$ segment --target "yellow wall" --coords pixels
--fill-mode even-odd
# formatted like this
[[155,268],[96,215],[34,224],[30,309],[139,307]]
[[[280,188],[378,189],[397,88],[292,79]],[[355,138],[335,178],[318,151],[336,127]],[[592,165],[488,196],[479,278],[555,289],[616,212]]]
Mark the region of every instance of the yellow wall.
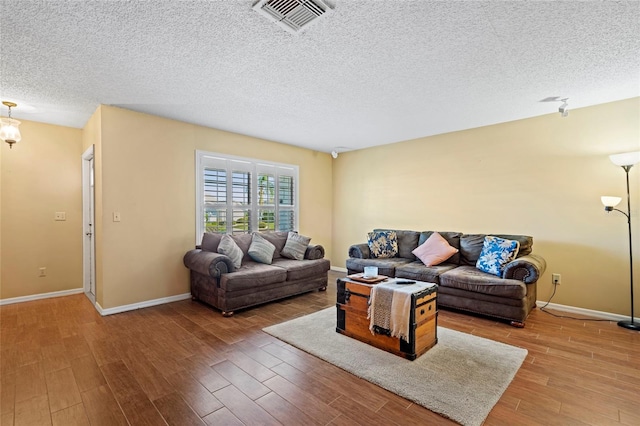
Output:
[[[0,172],[1,185],[1,266],[0,299],[4,299],[58,291],[82,288],[82,248],[81,166],[82,130],[22,120],[21,130],[22,140],[11,148],[4,142],[0,148],[2,152]],[[66,212],[66,221],[54,221],[54,212]],[[39,277],[39,267],[46,267],[46,277]]]
[[[616,213],[606,214],[600,201],[600,195],[626,195],[624,170],[609,161],[608,154],[640,150],[640,98],[635,98],[572,111],[566,119],[556,114],[430,137],[341,154],[334,164],[333,187],[333,241],[334,265],[344,267],[349,245],[366,241],[366,233],[376,227],[417,230],[457,231],[467,233],[501,233],[526,234],[534,237],[534,252],[547,258],[548,268],[538,285],[538,300],[546,300],[551,294],[550,273],[562,273],[562,283],[553,299],[553,303],[629,315],[629,266],[627,222],[625,217]],[[636,292],[640,293],[638,282],[640,275],[640,165],[631,169],[632,200],[635,250]],[[640,298],[636,298],[636,312],[640,312]]]
[[[100,304],[104,309],[189,292],[188,271],[182,264],[182,256],[195,245],[195,149],[300,165],[300,232],[311,237],[313,242],[323,244],[327,249],[327,258],[331,256],[332,167],[330,155],[295,147],[112,107],[102,106],[100,110],[101,130],[101,206],[103,217],[101,240],[102,253],[101,284],[103,294]],[[112,222],[112,212],[121,212],[121,222]]]

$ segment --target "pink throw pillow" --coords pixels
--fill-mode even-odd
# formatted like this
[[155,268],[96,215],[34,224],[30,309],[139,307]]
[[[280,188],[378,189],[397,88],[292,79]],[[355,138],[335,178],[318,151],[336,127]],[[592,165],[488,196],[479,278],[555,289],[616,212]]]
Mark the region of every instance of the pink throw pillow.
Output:
[[453,247],[438,233],[434,232],[424,243],[411,252],[417,257],[427,266],[434,266],[439,264],[450,258],[452,256],[460,250]]

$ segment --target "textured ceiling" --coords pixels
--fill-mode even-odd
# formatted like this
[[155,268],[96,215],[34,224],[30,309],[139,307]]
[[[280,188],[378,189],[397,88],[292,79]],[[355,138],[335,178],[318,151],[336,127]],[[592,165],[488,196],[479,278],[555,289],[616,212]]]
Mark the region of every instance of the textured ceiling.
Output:
[[188,1],[40,1],[0,0],[0,99],[18,102],[13,117],[81,128],[101,103],[323,151],[356,149],[556,112],[559,104],[538,102],[549,96],[569,97],[570,108],[575,108],[640,96],[640,2],[560,2],[333,0],[334,13],[297,35],[289,34],[251,9],[254,0]]

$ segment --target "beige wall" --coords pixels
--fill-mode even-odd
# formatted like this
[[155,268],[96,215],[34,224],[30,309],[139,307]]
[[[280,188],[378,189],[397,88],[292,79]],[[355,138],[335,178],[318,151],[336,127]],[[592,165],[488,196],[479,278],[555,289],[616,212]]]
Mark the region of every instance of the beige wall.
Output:
[[95,249],[95,296],[96,302],[102,306],[104,302],[103,289],[103,274],[102,257],[103,251],[102,246],[103,224],[102,191],[102,133],[101,116],[102,106],[100,106],[89,119],[84,128],[82,134],[82,153],[86,152],[93,144],[94,150],[94,215],[93,234]]
[[[100,111],[101,131],[101,206],[103,218],[101,238],[102,265],[101,269],[102,307],[108,308],[185,293],[189,292],[188,271],[182,264],[182,256],[195,244],[195,149],[203,150],[300,165],[300,232],[311,237],[313,242],[323,244],[327,249],[327,256],[331,257],[332,183],[331,159],[329,155],[295,147],[248,137],[112,107],[102,106]],[[112,212],[121,212],[121,222],[112,222]]]
[[[334,164],[333,185],[333,241],[334,265],[344,267],[349,245],[365,241],[367,232],[377,226],[400,229],[456,231],[468,233],[502,233],[527,234],[534,237],[534,252],[546,258],[549,267],[539,283],[538,300],[547,300],[551,294],[550,273],[562,273],[562,283],[553,299],[554,303],[629,315],[629,263],[626,218],[616,213],[606,214],[600,201],[600,195],[625,195],[625,171],[609,162],[608,154],[640,150],[640,98],[628,100],[574,110],[564,119],[557,113],[534,118],[425,138],[341,154]],[[640,164],[630,171],[632,194],[636,282],[636,293],[640,294],[638,279],[640,273]],[[640,296],[634,309],[640,313]]]
[[[25,121],[21,127],[24,140],[11,150],[3,143],[0,154],[0,299],[82,288],[82,247],[81,154],[92,143],[96,148],[96,186],[97,300],[104,309],[188,292],[188,272],[181,262],[184,252],[193,246],[195,238],[194,150],[198,149],[300,165],[300,231],[325,247],[333,265],[343,267],[349,245],[364,241],[366,232],[375,227],[531,234],[534,238],[534,251],[546,257],[549,266],[539,285],[539,300],[547,299],[551,292],[550,273],[562,273],[562,283],[552,302],[627,315],[629,302],[627,229],[624,216],[604,213],[598,197],[603,194],[624,196],[624,171],[609,162],[608,154],[640,149],[640,102],[639,98],[575,110],[565,119],[556,114],[340,154],[336,161],[327,154],[102,105],[82,130]],[[631,170],[635,254],[640,248],[640,166]],[[52,219],[55,211],[66,211],[67,221],[58,223]],[[47,278],[38,278],[38,267],[47,267]],[[113,223],[112,212],[121,212],[122,222]],[[636,277],[640,276],[640,255],[636,255]]]
[[[82,288],[82,241],[81,174],[82,130],[21,120],[22,141],[10,148],[6,143],[2,143],[0,164],[1,210],[1,266],[0,299],[4,299],[65,290]],[[54,221],[54,212],[66,212],[66,221]],[[46,267],[46,277],[39,277],[39,267]]]

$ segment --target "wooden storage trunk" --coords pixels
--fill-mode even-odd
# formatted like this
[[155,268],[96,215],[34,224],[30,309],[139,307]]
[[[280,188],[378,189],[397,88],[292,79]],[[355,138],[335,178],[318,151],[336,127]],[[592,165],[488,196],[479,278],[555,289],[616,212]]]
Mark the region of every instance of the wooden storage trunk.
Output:
[[437,343],[437,285],[433,284],[428,288],[412,295],[411,299],[410,330],[409,341],[390,336],[387,330],[374,334],[369,330],[368,305],[371,289],[375,284],[357,282],[346,278],[337,280],[337,332],[364,342],[402,357],[413,360],[423,354]]

